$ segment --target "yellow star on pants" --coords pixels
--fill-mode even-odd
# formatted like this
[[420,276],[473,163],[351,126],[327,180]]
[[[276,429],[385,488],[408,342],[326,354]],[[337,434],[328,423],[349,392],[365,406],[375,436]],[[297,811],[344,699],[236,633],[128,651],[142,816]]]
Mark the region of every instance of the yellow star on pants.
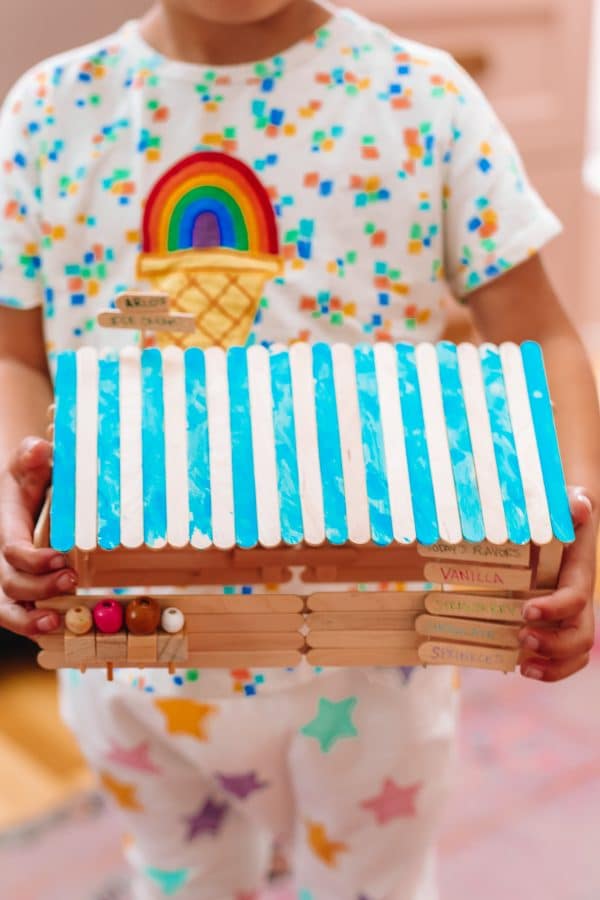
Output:
[[135,785],[118,781],[113,776],[106,772],[100,772],[100,781],[105,790],[110,793],[117,804],[122,808],[127,810],[140,812],[144,809],[139,802],[136,793],[137,789]]
[[347,845],[343,843],[330,840],[326,832],[325,826],[319,823],[308,821],[306,823],[308,844],[315,855],[323,862],[327,865],[333,867],[337,865],[337,858],[338,854],[349,851]]
[[208,716],[217,712],[219,707],[209,704],[201,703],[190,699],[168,698],[163,698],[154,700],[156,707],[165,715],[167,731],[171,734],[187,735],[205,741],[209,740],[205,727],[205,721]]

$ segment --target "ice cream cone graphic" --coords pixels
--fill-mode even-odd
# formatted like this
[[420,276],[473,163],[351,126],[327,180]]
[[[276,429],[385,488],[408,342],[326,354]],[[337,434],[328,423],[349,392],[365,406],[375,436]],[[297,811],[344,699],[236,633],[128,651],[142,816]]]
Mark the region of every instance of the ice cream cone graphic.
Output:
[[137,273],[139,278],[149,281],[154,289],[168,294],[171,312],[192,313],[195,318],[195,331],[189,334],[155,333],[154,339],[158,347],[174,343],[182,347],[199,347],[244,345],[249,337],[266,283],[282,271],[275,215],[267,191],[252,171],[241,161],[221,153],[199,152],[183,159],[166,172],[150,193],[145,207],[143,226],[143,251],[138,258]]

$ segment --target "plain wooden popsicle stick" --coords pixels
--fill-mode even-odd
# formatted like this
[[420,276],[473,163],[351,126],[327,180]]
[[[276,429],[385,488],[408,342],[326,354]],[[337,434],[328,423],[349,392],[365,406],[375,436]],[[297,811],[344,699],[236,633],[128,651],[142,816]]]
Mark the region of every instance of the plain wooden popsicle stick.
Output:
[[[227,569],[234,567],[233,551],[221,551],[212,549],[180,548],[165,546],[158,551],[153,551],[147,548],[139,549],[130,549],[120,548],[110,551],[97,550],[93,556],[95,571],[100,572],[108,571],[115,572],[145,569],[150,572],[174,569],[190,570]],[[258,564],[249,560],[249,565],[253,567]]]
[[371,630],[413,629],[417,613],[411,612],[383,610],[379,610],[363,612],[312,612],[307,617],[307,623],[310,630],[330,630],[334,631],[341,630],[345,631],[366,629]]
[[[189,653],[186,663],[186,667],[235,669],[236,668],[284,668],[297,666],[303,657],[299,651],[289,650],[269,650],[247,651],[197,651]],[[64,654],[46,651],[42,651],[38,656],[38,662],[43,668],[53,670],[66,667]],[[85,668],[106,668],[106,662],[93,659],[85,663]],[[132,659],[127,661],[130,667],[146,667],[148,662]],[[165,661],[152,663],[152,668],[167,667],[171,664]]]
[[505,596],[483,595],[472,593],[462,593],[450,592],[433,592],[426,595],[425,600],[426,611],[432,614],[497,621],[516,622],[523,622],[523,599]]
[[335,612],[403,611],[410,612],[418,612],[424,610],[426,592],[396,592],[392,591],[382,592],[358,591],[360,592],[325,592],[312,594],[307,599],[307,608],[312,611]]
[[304,645],[304,637],[297,632],[287,633],[204,633],[192,632],[188,629],[188,644],[190,651],[219,651],[248,650],[256,651],[283,650],[300,650]]
[[[300,613],[303,609],[303,601],[300,596],[287,594],[240,594],[218,595],[208,594],[188,595],[164,594],[140,591],[130,595],[124,595],[118,599],[125,605],[137,596],[150,596],[157,600],[163,609],[172,605],[184,613],[228,615],[234,613],[242,613],[262,615]],[[41,609],[52,609],[62,613],[74,606],[82,605],[91,608],[101,599],[100,595],[91,596],[79,595],[67,595],[38,602],[36,606]]]
[[446,665],[503,671],[507,672],[514,671],[518,661],[519,655],[518,651],[447,642],[425,641],[418,649],[419,660],[425,665]]
[[487,644],[503,648],[517,649],[520,645],[519,638],[520,626],[515,626],[454,617],[435,616],[424,614],[417,618],[415,625],[417,634],[442,640],[448,640],[479,644]]
[[311,631],[307,635],[306,642],[310,648],[352,649],[356,648],[377,649],[415,649],[421,641],[420,636],[413,630],[392,630],[388,631],[380,630],[330,631]]
[[535,584],[536,588],[545,589],[553,589],[557,584],[563,557],[564,549],[564,544],[554,539],[553,541],[539,548],[539,552],[535,577]]
[[[137,593],[143,593],[143,585],[150,583],[154,586],[179,586],[183,588],[193,585],[212,587],[216,590],[221,585],[260,585],[271,582],[265,580],[263,568],[251,569],[229,569],[224,577],[214,569],[186,569],[176,568],[121,570],[117,575],[109,570],[95,571],[93,575],[93,587],[110,588],[117,584],[122,587],[141,588]],[[276,584],[286,584],[291,578],[291,572],[284,570],[283,576],[277,580]]]
[[448,563],[426,563],[424,570],[425,579],[433,584],[454,585],[466,587],[494,589],[500,591],[513,590],[527,590],[531,587],[532,577],[532,571],[525,569],[514,569],[492,566],[481,566],[459,563],[453,561]]
[[377,666],[392,667],[421,665],[417,649],[373,649],[365,648],[339,649],[331,648],[309,650],[306,656],[309,663],[314,666],[351,667],[362,667]]
[[[367,566],[359,565],[342,566],[336,570],[336,577],[331,579],[331,583],[337,582],[349,584],[372,584],[376,586],[399,583],[432,581],[424,576],[423,560],[417,558],[409,564],[405,563],[394,566],[389,566],[383,561],[378,565]],[[306,568],[301,575],[301,580],[308,584],[324,584],[323,579],[319,575],[319,568]]]

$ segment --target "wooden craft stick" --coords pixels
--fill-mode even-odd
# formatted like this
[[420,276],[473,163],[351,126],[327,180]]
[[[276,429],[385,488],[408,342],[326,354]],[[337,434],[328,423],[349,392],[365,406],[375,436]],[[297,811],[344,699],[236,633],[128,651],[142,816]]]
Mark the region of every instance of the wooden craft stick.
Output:
[[33,540],[35,548],[45,548],[49,546],[50,534],[50,518],[51,496],[51,487],[47,493],[35,527]]
[[330,630],[334,631],[341,630],[345,631],[366,629],[371,630],[413,629],[416,617],[414,612],[384,610],[380,611],[375,610],[366,612],[312,612],[307,617],[307,624],[311,630]]
[[[417,634],[444,640],[444,639],[468,643],[485,644],[506,648],[516,649],[520,647],[519,636],[520,627],[453,617],[434,616],[425,614],[418,617],[415,624]],[[312,634],[309,641],[312,642]]]
[[[187,587],[191,585],[211,587],[216,590],[224,584],[231,585],[265,585],[264,568],[246,569],[231,569],[223,579],[223,573],[213,567],[205,570],[200,568],[195,569],[175,567],[171,568],[143,569],[119,570],[119,579],[115,578],[115,573],[109,570],[101,570],[94,573],[93,586],[99,588],[112,588],[116,583],[121,587],[137,588],[139,593],[143,593],[143,586],[150,581],[153,586],[176,586]],[[276,583],[280,585],[286,584],[291,578],[291,571],[282,569],[282,576]]]
[[158,641],[157,634],[143,635],[136,635],[129,633],[127,636],[127,660],[129,665],[132,665],[134,661],[143,665],[149,665],[156,662],[158,655]]
[[226,356],[222,349],[212,346],[205,353],[208,419],[209,427],[209,451],[213,539],[215,546],[221,549],[229,549],[235,545],[234,509],[232,462],[229,394],[228,389]]
[[83,347],[77,353],[76,441],[75,474],[75,535],[76,547],[88,552],[97,546],[97,511],[98,455],[97,451],[98,433],[98,363],[96,351],[90,347]]
[[310,648],[352,649],[356,648],[375,649],[415,649],[421,641],[419,635],[413,630],[394,630],[387,631],[383,630],[315,631],[311,630],[307,636],[306,642]]
[[269,355],[269,351],[264,347],[257,345],[248,349],[248,382],[251,411],[251,424],[256,494],[256,504],[259,542],[263,547],[274,548],[281,542],[281,531],[273,414],[273,405]]
[[143,509],[141,413],[142,403],[140,355],[138,348],[129,347],[122,350],[120,354],[120,389],[119,393],[121,430],[120,439],[121,536],[121,542],[124,547],[131,548],[139,547],[144,541]]
[[[304,604],[302,598],[296,595],[284,594],[192,594],[186,595],[151,593],[141,591],[140,595],[151,596],[158,601],[162,608],[173,606],[179,609],[185,614],[210,614],[229,615],[235,613],[242,613],[252,615],[288,614],[302,612]],[[98,595],[67,595],[36,602],[37,608],[54,610],[64,612],[73,606],[83,605],[93,608],[98,601]],[[129,602],[135,595],[129,594],[122,598],[124,603]]]
[[165,462],[167,516],[167,534],[168,544],[173,547],[185,547],[189,540],[189,507],[185,377],[183,351],[177,347],[168,346],[162,352],[163,368],[164,414]]
[[[297,666],[302,659],[302,655],[299,651],[287,650],[269,650],[247,651],[198,651],[189,653],[186,664],[190,667],[197,668],[235,669],[240,668],[285,668]],[[48,651],[42,651],[38,656],[38,663],[43,668],[51,670],[66,667],[80,667],[79,662],[74,666],[66,663],[65,654]],[[106,668],[105,662],[93,658],[83,664],[87,668]],[[128,666],[148,666],[148,660],[128,658]],[[152,667],[168,667],[172,663],[164,661],[152,663]]]
[[316,612],[347,612],[392,611],[419,612],[424,610],[426,592],[376,592],[364,591],[347,593],[334,591],[312,594],[307,599],[307,609]]
[[236,633],[240,632],[247,633],[297,632],[304,624],[304,616],[300,613],[286,613],[258,614],[251,612],[247,613],[209,614],[198,614],[194,612],[187,614],[186,619],[189,632],[218,633],[232,632]]
[[529,567],[531,560],[531,548],[529,544],[521,546],[509,543],[498,545],[486,541],[479,543],[461,542],[457,544],[450,544],[443,542],[439,542],[431,546],[417,545],[417,552],[421,557],[432,559],[440,558],[445,562],[455,561],[488,564],[496,564],[506,567]]
[[561,567],[564,550],[564,545],[556,540],[553,541],[539,548],[539,552],[535,577],[535,587],[539,589],[552,589],[556,587]]
[[157,640],[157,662],[184,663],[187,659],[189,650],[187,634],[184,631],[176,634],[171,634],[159,632]]
[[418,658],[424,665],[446,665],[503,671],[505,672],[514,671],[518,661],[519,655],[518,651],[476,646],[458,643],[427,641],[418,647]]
[[127,660],[127,637],[126,632],[122,631],[115,634],[96,634],[96,659],[111,662],[116,665],[123,663]]
[[115,312],[110,309],[99,313],[97,318],[98,324],[102,327],[110,329],[128,329],[144,331],[160,331],[176,333],[192,333],[195,329],[195,317],[190,314],[151,312],[144,313],[140,312]]
[[[372,584],[379,587],[382,583],[415,582],[431,581],[424,576],[423,563],[415,553],[415,558],[406,563],[393,566],[384,564],[368,566],[361,565],[342,567],[336,570],[336,577],[331,581],[353,584]],[[319,575],[319,568],[309,567],[302,572],[301,579],[304,583],[313,584],[323,583],[323,579]]]
[[433,592],[426,595],[425,600],[425,606],[428,612],[435,615],[454,616],[466,618],[512,622],[523,622],[523,600],[514,598],[489,595],[480,595],[473,593],[450,592]]
[[341,649],[330,648],[309,650],[305,657],[312,666],[353,667],[359,667],[382,666],[386,667],[415,666],[420,664],[419,656],[416,649],[377,649],[361,648]]
[[477,348],[473,344],[464,343],[458,346],[457,354],[469,431],[486,535],[494,544],[503,545],[508,539],[503,503],[487,406],[480,359]]
[[311,347],[305,343],[299,342],[291,346],[289,351],[295,424],[297,433],[301,437],[296,444],[300,486],[300,494],[305,541],[311,545],[321,545],[325,539],[323,495],[320,473],[313,376]]
[[395,540],[399,542],[412,543],[415,539],[415,528],[404,433],[395,349],[391,343],[378,342],[375,346],[374,353],[380,405],[381,421],[393,531]]
[[[96,647],[95,634],[90,634],[78,636],[68,633],[63,636],[52,636],[56,643],[56,650],[54,655],[63,659],[59,666],[75,667],[86,666],[89,660],[95,658]],[[45,640],[50,640],[49,636]]]
[[545,545],[553,539],[553,532],[530,404],[520,348],[515,343],[507,342],[499,346],[507,398],[522,482],[525,496],[527,515],[532,539],[536,544]]
[[429,453],[432,479],[437,511],[439,531],[441,539],[450,543],[458,543],[462,538],[462,530],[457,501],[443,406],[439,370],[435,345],[422,343],[416,346],[415,352]]
[[115,302],[117,309],[125,313],[130,313],[138,311],[168,313],[169,309],[169,296],[165,293],[142,291],[128,291],[122,293],[116,297]]
[[527,590],[531,587],[532,575],[531,570],[486,566],[479,566],[449,562],[448,564],[440,563],[427,563],[424,569],[425,579],[429,582],[436,584],[466,586],[493,589],[498,591],[517,590]]
[[287,633],[233,633],[229,632],[223,633],[204,633],[193,632],[188,629],[188,645],[190,651],[239,651],[300,650],[304,644],[304,637],[297,632]]

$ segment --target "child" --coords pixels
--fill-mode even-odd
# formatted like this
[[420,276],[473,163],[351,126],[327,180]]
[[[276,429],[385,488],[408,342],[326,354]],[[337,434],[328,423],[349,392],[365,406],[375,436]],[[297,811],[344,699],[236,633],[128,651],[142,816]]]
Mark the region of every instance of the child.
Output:
[[[600,435],[592,376],[579,340],[550,288],[536,251],[559,232],[559,225],[526,180],[516,150],[476,86],[447,54],[396,37],[358,16],[307,0],[162,0],[140,22],[130,22],[111,37],[51,59],[23,77],[6,101],[0,127],[0,302],[1,451],[5,467],[0,491],[1,624],[31,638],[57,627],[57,614],[33,610],[30,601],[75,589],[76,577],[59,554],[31,547],[32,524],[49,476],[49,449],[42,436],[51,392],[46,357],[85,344],[102,348],[135,336],[96,328],[95,314],[125,288],[135,287],[144,202],[161,177],[185,157],[203,191],[201,225],[164,236],[170,251],[200,244],[252,249],[255,237],[211,163],[251,171],[274,209],[278,227],[268,249],[284,258],[283,272],[266,286],[259,314],[242,337],[243,341],[436,340],[443,332],[450,290],[468,301],[479,332],[490,341],[538,339],[546,355],[570,484],[586,485],[572,492],[579,539],[567,555],[558,591],[527,603],[523,675],[552,682],[584,667],[593,636],[591,604],[597,512]],[[63,681],[65,712],[88,758],[128,818],[128,852],[135,870],[135,896],[206,900],[256,897],[267,872],[274,838],[289,846],[301,900],[430,900],[436,895],[431,845],[449,780],[455,706],[450,670],[334,670],[315,675],[302,668],[292,672],[192,672],[174,678],[162,672],[118,673],[113,685],[95,672]],[[225,233],[210,204],[218,202],[231,212],[231,233]],[[226,292],[215,329],[223,329],[235,298]]]

